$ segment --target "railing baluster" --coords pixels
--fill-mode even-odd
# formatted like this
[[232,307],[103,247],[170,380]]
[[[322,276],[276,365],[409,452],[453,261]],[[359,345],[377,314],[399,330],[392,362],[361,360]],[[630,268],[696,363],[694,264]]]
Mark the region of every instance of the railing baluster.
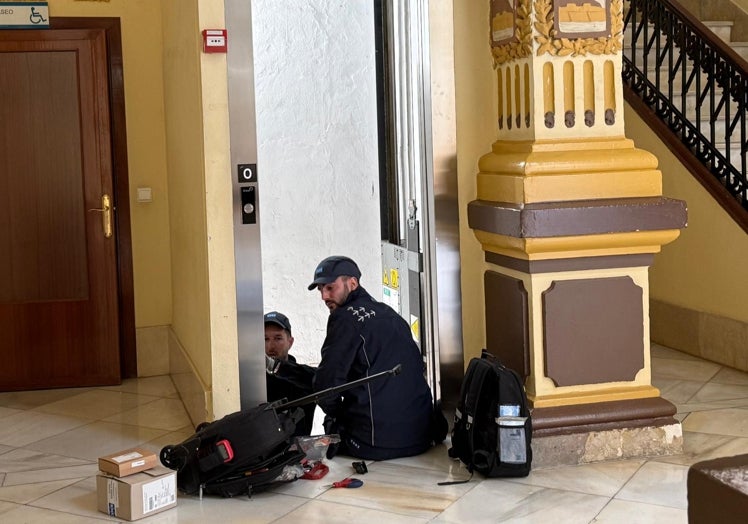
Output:
[[747,153],[747,142],[748,138],[746,135],[746,115],[748,91],[745,77],[743,77],[740,85],[741,91],[739,94],[739,106],[738,108],[740,116],[741,166],[741,171],[743,175],[741,181],[743,189],[740,196],[744,207],[748,208],[748,180],[746,180],[746,173],[748,172]]
[[[658,95],[662,92],[660,85],[661,67],[661,59],[660,55],[661,51],[661,31],[654,30],[652,36],[654,40],[655,52],[654,51],[655,61],[655,68],[653,72],[655,88],[655,94]],[[656,96],[657,103],[656,108],[657,113],[661,118],[665,113],[663,112],[666,106],[661,100],[661,96]],[[660,11],[657,8],[655,15],[658,23],[657,25],[661,27]]]
[[[631,38],[631,47],[625,50],[623,68],[624,80],[680,138],[699,160],[703,162],[730,192],[748,210],[748,116],[748,72],[731,51],[724,51],[721,43],[711,44],[709,32],[689,15],[682,15],[670,0],[628,0],[624,31]],[[676,92],[675,79],[680,79],[681,91]],[[664,78],[668,78],[667,87],[661,86]],[[667,67],[668,71],[663,75],[662,67]],[[655,66],[649,71],[650,62]],[[690,108],[689,97],[693,102]]]
[[[668,100],[674,100],[674,88],[673,75],[674,67],[676,63],[674,59],[675,46],[671,44],[668,47]],[[674,38],[673,30],[675,29],[671,19],[668,25],[668,41],[672,42]],[[669,112],[668,124],[672,127],[676,118],[673,111]],[[683,108],[685,113],[685,99],[683,96]]]

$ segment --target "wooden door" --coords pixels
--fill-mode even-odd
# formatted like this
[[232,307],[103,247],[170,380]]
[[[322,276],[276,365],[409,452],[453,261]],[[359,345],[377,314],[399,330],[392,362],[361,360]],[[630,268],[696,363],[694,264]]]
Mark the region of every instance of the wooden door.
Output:
[[[107,217],[101,209],[105,194],[112,202],[113,192],[106,44],[104,30],[46,31],[0,31],[0,390],[13,390],[73,386],[116,384],[120,382],[117,262],[113,210]],[[108,236],[108,219],[113,234]]]

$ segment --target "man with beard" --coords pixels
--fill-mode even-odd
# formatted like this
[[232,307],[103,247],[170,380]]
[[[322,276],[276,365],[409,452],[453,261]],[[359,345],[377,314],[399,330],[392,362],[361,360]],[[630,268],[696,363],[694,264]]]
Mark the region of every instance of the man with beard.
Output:
[[412,337],[408,324],[390,307],[373,299],[359,283],[361,273],[355,261],[343,256],[332,256],[320,261],[308,290],[317,289],[330,312],[325,340],[321,352],[321,360],[314,377],[314,390],[319,391],[391,369],[400,363],[402,370],[398,376],[388,376],[349,390],[336,397],[319,399],[318,403],[325,413],[325,429],[327,433],[339,433],[341,438],[340,447],[328,449],[328,459],[337,452],[365,459],[380,460],[421,454],[446,437],[447,423],[440,410],[434,410],[431,393],[424,377],[424,363],[420,352]]
[[[265,346],[267,378],[266,376],[267,398],[268,402],[283,400],[292,401],[312,393],[312,382],[315,371],[313,367],[297,363],[295,359],[289,352],[294,342],[292,334],[290,321],[286,315],[275,310],[264,315]],[[305,415],[303,419],[297,423],[295,436],[308,436],[311,432],[316,404],[312,403],[302,406]]]

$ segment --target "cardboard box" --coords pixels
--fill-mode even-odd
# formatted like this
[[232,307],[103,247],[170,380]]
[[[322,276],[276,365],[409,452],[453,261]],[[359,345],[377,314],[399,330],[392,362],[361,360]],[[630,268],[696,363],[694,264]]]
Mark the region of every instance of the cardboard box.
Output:
[[158,464],[158,460],[154,452],[141,448],[132,448],[99,458],[98,463],[100,471],[119,477],[124,477],[136,473],[150,469]]
[[176,506],[177,502],[176,472],[163,467],[159,466],[149,470],[124,477],[118,477],[101,473],[97,474],[97,502],[98,510],[108,515],[132,521],[161,512]]

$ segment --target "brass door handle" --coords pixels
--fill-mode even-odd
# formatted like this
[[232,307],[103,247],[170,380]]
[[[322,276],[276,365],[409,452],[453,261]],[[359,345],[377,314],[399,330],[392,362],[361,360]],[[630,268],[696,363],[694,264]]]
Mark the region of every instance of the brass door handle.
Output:
[[102,227],[105,238],[110,238],[112,235],[112,224],[111,217],[113,209],[110,196],[107,193],[101,196],[102,208],[96,208],[90,209],[87,211],[96,211],[102,213]]

